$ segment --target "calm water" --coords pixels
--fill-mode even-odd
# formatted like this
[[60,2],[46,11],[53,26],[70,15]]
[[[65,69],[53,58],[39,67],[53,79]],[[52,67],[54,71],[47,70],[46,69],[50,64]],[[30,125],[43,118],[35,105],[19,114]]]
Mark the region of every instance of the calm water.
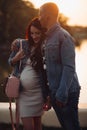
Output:
[[76,48],[76,69],[78,76],[81,87],[80,102],[81,103],[87,103],[87,40],[84,40],[82,46],[80,48]]

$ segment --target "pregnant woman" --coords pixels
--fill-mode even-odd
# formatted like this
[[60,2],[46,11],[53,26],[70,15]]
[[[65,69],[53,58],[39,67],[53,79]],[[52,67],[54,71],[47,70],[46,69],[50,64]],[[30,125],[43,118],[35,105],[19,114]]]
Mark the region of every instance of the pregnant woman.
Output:
[[[41,116],[43,113],[43,102],[44,104],[43,91],[46,97],[48,93],[48,86],[47,89],[46,87],[46,77],[45,72],[43,68],[42,58],[41,53],[41,45],[44,38],[44,34],[39,21],[38,18],[36,18],[32,20],[28,27],[26,35],[26,39],[18,39],[14,40],[12,44],[12,52],[9,58],[9,61],[10,65],[14,67],[14,71],[13,74],[17,76],[21,75],[20,76],[21,83],[20,88],[21,86],[19,97],[18,99],[19,109],[20,116],[25,130],[42,130],[41,125]],[[22,51],[20,48],[20,41],[22,40]],[[21,67],[19,71],[19,65],[21,59]],[[44,87],[47,90],[45,91]]]

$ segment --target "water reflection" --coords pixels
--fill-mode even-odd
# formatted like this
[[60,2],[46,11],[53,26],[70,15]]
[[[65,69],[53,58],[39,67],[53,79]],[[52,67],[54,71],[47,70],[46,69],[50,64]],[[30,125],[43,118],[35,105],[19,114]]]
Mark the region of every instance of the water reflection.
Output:
[[87,103],[87,95],[86,97],[87,93],[87,40],[84,40],[80,48],[76,48],[76,69],[80,83],[81,87],[80,102],[81,103]]

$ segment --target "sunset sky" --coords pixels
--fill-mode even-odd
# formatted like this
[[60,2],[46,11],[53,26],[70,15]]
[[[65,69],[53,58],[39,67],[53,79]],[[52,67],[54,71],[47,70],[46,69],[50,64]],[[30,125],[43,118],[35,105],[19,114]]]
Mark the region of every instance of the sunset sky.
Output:
[[33,3],[36,8],[39,8],[43,3],[50,2],[55,2],[59,7],[61,13],[62,13],[70,18],[69,23],[71,25],[76,25],[87,26],[87,15],[86,17],[87,11],[87,0],[28,0]]

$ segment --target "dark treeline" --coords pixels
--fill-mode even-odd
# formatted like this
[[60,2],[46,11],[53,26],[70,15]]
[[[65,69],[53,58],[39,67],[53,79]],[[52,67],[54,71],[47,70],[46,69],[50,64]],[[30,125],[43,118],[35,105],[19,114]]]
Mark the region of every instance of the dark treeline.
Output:
[[[15,38],[25,38],[25,34],[27,26],[29,22],[33,18],[38,16],[38,12],[39,10],[34,8],[34,5],[30,2],[25,2],[22,0],[0,0],[0,53],[0,73],[1,71],[0,78],[0,101],[6,101],[6,98],[4,94],[2,85],[1,85],[4,78],[5,77],[11,72],[10,67],[9,69],[8,62],[7,62],[10,52],[10,46],[12,42]],[[76,40],[75,44],[78,45],[80,45],[81,42],[80,42],[83,38],[87,38],[87,28],[79,27],[71,27],[67,25],[68,18],[66,17],[62,14],[60,14],[59,19],[61,25],[71,33],[71,35],[73,35]]]

